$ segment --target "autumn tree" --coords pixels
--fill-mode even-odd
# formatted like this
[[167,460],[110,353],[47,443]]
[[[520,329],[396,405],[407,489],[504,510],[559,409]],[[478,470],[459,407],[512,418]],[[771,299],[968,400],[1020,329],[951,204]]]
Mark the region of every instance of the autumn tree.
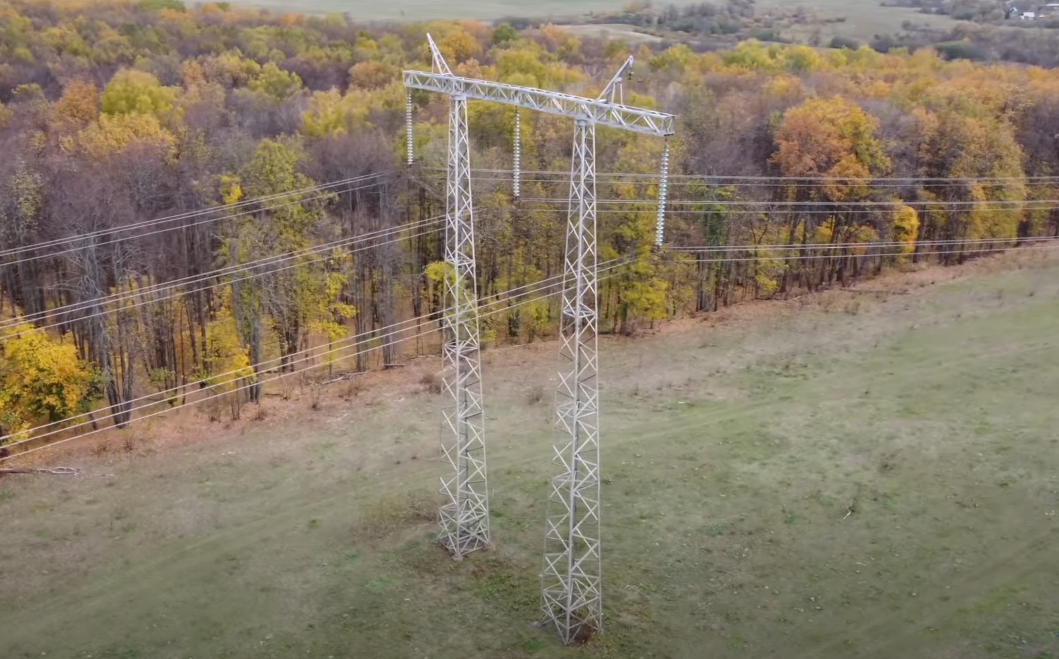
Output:
[[75,80],[65,87],[62,97],[53,105],[53,111],[57,120],[69,122],[77,126],[85,126],[95,121],[99,114],[100,95],[98,90],[94,84],[81,80]]
[[[921,159],[923,176],[932,179],[954,179],[952,184],[942,186],[926,184],[919,190],[919,195],[927,204],[921,227],[921,238],[929,240],[951,239],[1016,238],[1022,213],[1018,206],[1012,203],[1026,199],[1026,184],[1021,164],[1023,152],[1016,140],[1013,128],[1005,118],[950,105],[935,112],[921,110]],[[963,254],[974,249],[955,246],[945,250],[947,262],[961,259]]]
[[[1059,235],[1055,177],[1059,170],[1059,75],[1055,70],[947,61],[932,49],[883,53],[867,48],[826,50],[743,39],[729,50],[599,41],[548,25],[523,30],[464,21],[395,26],[354,26],[343,16],[274,15],[225,5],[180,6],[176,3],[60,3],[32,0],[0,9],[0,317],[17,307],[39,323],[60,322],[64,340],[98,373],[100,390],[119,426],[132,414],[128,402],[146,392],[200,382],[218,388],[217,374],[235,369],[246,386],[262,381],[250,366],[275,357],[292,369],[304,349],[334,343],[350,332],[379,346],[383,364],[395,362],[396,346],[382,330],[407,314],[435,321],[442,305],[426,265],[444,259],[442,235],[425,229],[379,245],[287,258],[288,253],[444,215],[447,103],[440,95],[414,93],[416,169],[394,168],[404,156],[404,94],[399,71],[431,65],[422,33],[429,29],[458,74],[590,95],[630,53],[637,55],[636,76],[625,86],[625,102],[676,113],[667,243],[700,247],[692,265],[668,252],[652,253],[659,141],[601,130],[597,136],[599,257],[629,259],[630,267],[600,283],[601,317],[627,333],[690,308],[708,312],[728,304],[871,274],[894,261],[937,257],[953,263],[976,253],[951,241]],[[526,284],[562,275],[565,209],[569,170],[571,124],[563,117],[522,113],[523,201],[515,203],[507,174],[475,173],[479,292],[489,302],[509,299],[509,308],[482,324],[497,340],[532,341],[556,321],[557,305],[519,293]],[[476,170],[511,169],[513,109],[475,101],[468,109]],[[649,12],[667,29],[725,28],[753,16],[752,2]],[[310,185],[375,174],[378,182],[327,195],[297,193]],[[166,230],[127,231],[132,223],[167,217]],[[192,215],[209,206],[233,211],[221,222]],[[25,259],[18,252],[50,240],[57,250]],[[239,276],[213,278],[212,269],[247,266]],[[282,260],[283,268],[247,265],[266,256]],[[153,285],[186,280],[196,283],[152,292]],[[283,202],[245,203],[275,193]]]
[[41,422],[57,422],[85,410],[96,393],[96,377],[90,366],[79,357],[74,344],[55,341],[44,332],[34,329],[26,323],[12,325],[6,336],[0,336],[0,444],[27,431],[35,424]]
[[177,94],[177,89],[162,86],[154,75],[143,71],[127,69],[118,72],[105,87],[101,96],[101,108],[103,113],[113,115],[139,114],[152,116],[163,122],[170,118]]
[[[872,217],[857,204],[869,200],[872,192],[871,179],[886,172],[891,164],[877,136],[878,120],[844,97],[810,99],[786,112],[776,134],[776,150],[771,160],[785,177],[794,179],[787,187],[787,201],[801,205],[806,211],[792,210],[786,243],[794,244],[859,242],[877,238],[878,233]],[[817,285],[834,276],[843,277],[851,261],[832,251],[820,260],[815,279],[809,281],[810,285]]]
[[[353,308],[340,302],[339,297],[346,282],[342,270],[342,259],[322,259],[313,255],[303,255],[278,262],[282,267],[263,267],[256,278],[232,282],[232,309],[241,339],[257,372],[265,356],[265,319],[276,335],[282,370],[294,370],[293,355],[307,345],[309,331],[314,328],[325,332],[331,341],[341,335],[340,321],[353,315]],[[269,255],[282,255],[309,247],[315,232],[323,231],[324,205],[327,195],[289,194],[282,206],[234,218],[225,249],[226,260],[233,266]],[[237,177],[222,179],[226,201],[233,203],[245,195],[252,198],[304,190],[312,187],[313,182],[297,170],[306,157],[299,142],[263,140],[252,159]],[[260,391],[253,391],[250,398],[255,401]]]

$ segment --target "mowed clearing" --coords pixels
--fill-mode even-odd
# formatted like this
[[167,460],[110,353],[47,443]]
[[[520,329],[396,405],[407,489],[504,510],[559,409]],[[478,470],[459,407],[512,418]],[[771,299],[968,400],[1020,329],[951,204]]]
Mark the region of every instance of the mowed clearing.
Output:
[[[446,2],[427,0],[395,0],[383,3],[366,0],[318,0],[312,3],[301,0],[236,0],[234,4],[263,8],[279,12],[299,12],[311,14],[346,13],[356,21],[417,21],[447,19],[473,19],[487,21],[516,17],[563,21],[573,21],[592,13],[617,13],[628,3],[617,0],[534,0],[530,2],[515,0],[457,0]],[[821,26],[821,44],[837,35],[869,40],[876,34],[889,34],[902,31],[904,21],[941,27],[953,27],[958,23],[949,17],[922,13],[910,8],[881,6],[880,0],[758,0],[757,8],[760,14],[775,9],[793,10],[799,6],[821,19],[844,19],[842,23],[829,22]],[[601,36],[622,39],[634,43],[649,41],[629,26],[593,27],[574,31],[581,36]],[[817,26],[807,25],[790,32],[804,39]],[[662,4],[681,6],[700,4],[699,0],[673,0]]]
[[[623,3],[615,0],[534,0],[530,3],[516,0],[456,0],[448,2],[439,2],[432,0],[396,0],[387,3],[373,2],[369,0],[322,0],[315,2],[306,2],[302,0],[238,0],[235,4],[260,7],[281,12],[302,12],[310,14],[345,13],[358,21],[388,20],[413,21],[444,19],[465,19],[492,20],[509,17],[552,18],[568,18],[601,11],[613,12],[622,10]],[[693,0],[679,0],[674,4],[683,5],[691,4]]]
[[534,628],[551,435],[549,402],[556,362],[553,343],[490,351],[486,358],[489,457],[496,548],[455,563],[432,543],[433,490],[438,476],[439,398],[419,382],[437,363],[433,358],[371,379],[362,391],[339,383],[314,412],[307,401],[269,404],[270,416],[224,427],[183,412],[192,440],[173,442],[169,425],[139,428],[127,453],[116,438],[107,454],[79,449],[60,458],[86,471],[79,477],[10,477],[0,480],[0,657],[180,658],[411,657],[879,657],[1059,657],[1059,410],[1059,260],[1043,252],[1014,254],[957,268],[891,276],[853,291],[834,291],[785,303],[749,305],[699,321],[674,323],[656,336],[634,340],[603,339],[604,545],[606,632],[585,648],[562,649],[550,634]]

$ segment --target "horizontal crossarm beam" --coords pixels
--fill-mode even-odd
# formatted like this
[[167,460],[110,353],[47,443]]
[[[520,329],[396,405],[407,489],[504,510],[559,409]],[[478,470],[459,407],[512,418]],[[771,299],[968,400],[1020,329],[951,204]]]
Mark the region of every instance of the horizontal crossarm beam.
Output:
[[497,102],[542,112],[585,120],[598,125],[614,127],[635,132],[658,136],[668,136],[674,133],[674,115],[612,103],[605,100],[592,99],[538,89],[448,75],[441,75],[427,72],[404,71],[404,83],[406,87],[475,99]]

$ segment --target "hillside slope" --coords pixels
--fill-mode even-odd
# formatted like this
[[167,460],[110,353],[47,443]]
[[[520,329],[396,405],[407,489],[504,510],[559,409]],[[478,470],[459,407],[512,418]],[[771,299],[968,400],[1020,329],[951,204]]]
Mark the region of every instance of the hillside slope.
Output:
[[8,477],[0,480],[0,656],[7,657],[544,657],[1053,657],[1059,655],[1059,484],[1056,479],[1059,366],[1055,329],[1059,320],[1059,261],[1042,253],[1010,255],[958,268],[889,277],[854,291],[834,291],[784,304],[752,305],[672,327],[644,340],[603,340],[605,632],[585,650],[560,648],[550,635],[533,627],[550,440],[548,400],[555,364],[553,343],[487,352],[488,432],[496,549],[455,564],[431,543],[432,489],[437,480],[438,400],[419,381],[437,365],[430,359],[378,378],[367,388],[334,389],[313,412],[307,402],[266,404],[267,416],[227,428],[180,417],[192,438],[166,442],[176,429],[163,424],[139,430],[126,453],[115,439],[109,451],[67,453],[62,460],[84,468],[84,475],[69,479]]

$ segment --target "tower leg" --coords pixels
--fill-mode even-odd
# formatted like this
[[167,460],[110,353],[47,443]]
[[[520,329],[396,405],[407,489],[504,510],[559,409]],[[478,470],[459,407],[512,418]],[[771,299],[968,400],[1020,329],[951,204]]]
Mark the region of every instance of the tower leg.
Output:
[[445,405],[442,447],[447,474],[442,478],[439,540],[457,559],[490,543],[479,338],[479,325],[467,121],[467,97],[452,96],[450,107],[449,158],[447,179],[446,272],[446,313],[444,319],[445,341],[443,352]]
[[576,126],[573,150],[569,218],[567,234],[561,325],[561,364],[556,401],[556,436],[554,461],[559,472],[550,483],[542,580],[542,612],[544,624],[553,625],[565,644],[584,642],[602,628],[600,508],[597,305],[597,270],[594,124],[579,119]]

